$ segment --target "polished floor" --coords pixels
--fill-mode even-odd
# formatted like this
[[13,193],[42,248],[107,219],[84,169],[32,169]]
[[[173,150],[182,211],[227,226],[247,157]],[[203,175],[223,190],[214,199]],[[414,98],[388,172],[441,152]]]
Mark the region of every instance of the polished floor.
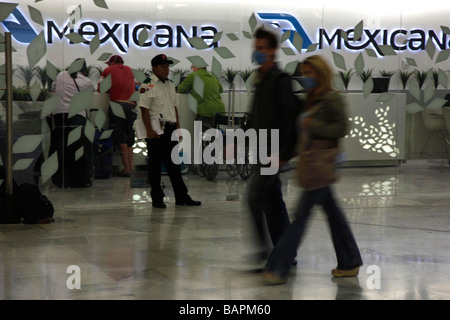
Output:
[[[450,167],[447,160],[410,161],[397,167],[357,167],[341,169],[342,178],[335,186],[336,195],[350,222],[365,262],[358,278],[333,279],[329,273],[336,263],[325,216],[318,208],[312,216],[305,239],[298,252],[298,266],[292,272],[287,284],[276,286],[263,285],[260,273],[251,272],[255,266],[249,258],[254,251],[253,235],[245,200],[247,182],[239,178],[231,178],[222,170],[212,182],[191,173],[184,174],[184,178],[192,197],[203,202],[201,207],[175,207],[171,186],[166,175],[163,179],[165,186],[167,209],[153,209],[149,199],[149,189],[144,187],[131,188],[129,178],[116,177],[106,180],[95,180],[92,187],[85,189],[59,189],[48,183],[40,187],[55,204],[55,220],[52,224],[32,225],[20,224],[0,226],[0,298],[6,300],[35,299],[64,300],[155,300],[332,300],[336,299],[367,300],[450,300]],[[295,207],[299,193],[291,172],[282,173],[286,203],[290,211]]]

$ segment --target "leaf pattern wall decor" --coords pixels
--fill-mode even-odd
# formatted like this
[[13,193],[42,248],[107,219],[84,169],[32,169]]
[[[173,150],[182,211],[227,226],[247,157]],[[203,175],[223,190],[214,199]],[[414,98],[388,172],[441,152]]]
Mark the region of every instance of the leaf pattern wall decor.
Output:
[[[180,59],[200,67],[211,66],[211,71],[220,79],[224,73],[222,63],[236,59],[243,59],[238,52],[233,52],[227,44],[238,43],[243,46],[251,46],[252,34],[258,26],[259,22],[256,16],[253,12],[243,26],[241,30],[221,30],[214,36],[213,43],[218,45],[213,48],[202,39],[194,36],[188,40],[194,48],[206,54],[202,56],[188,56]],[[303,39],[296,31],[288,31],[281,35],[283,46],[280,51],[284,56],[289,58],[284,68],[289,74],[295,70],[294,65],[310,54],[317,52],[318,44],[313,42],[306,50],[302,49]],[[372,48],[366,48],[356,54],[353,61],[335,51],[331,52],[332,62],[338,71],[349,76],[353,73],[359,75],[366,67],[368,59],[382,59]],[[442,99],[435,98],[433,87],[428,84],[423,87],[426,105],[421,103],[421,89],[408,78],[404,88],[417,100],[404,107],[406,111],[412,113],[420,112],[423,108],[438,109],[446,102]],[[436,73],[438,85],[446,89],[448,80],[444,66],[450,56],[450,49],[442,50],[437,53],[433,42],[429,40],[426,44],[426,52],[429,59],[443,67]],[[377,127],[374,124],[371,132],[379,139],[373,143],[365,142],[364,146],[373,152],[385,151],[389,149],[390,154],[396,154],[396,146],[390,143],[383,130],[393,130],[394,126],[390,124],[384,124]],[[44,35],[42,30],[27,49],[28,67],[32,68],[42,61],[48,53]],[[44,161],[41,171],[44,184],[55,173],[58,165],[57,154],[52,154]],[[89,51],[92,56],[96,55],[99,62],[104,62],[114,53],[108,52],[98,52],[100,47],[100,36],[96,33],[89,42]],[[44,103],[40,116],[43,120],[57,108],[57,96],[49,97]],[[98,112],[92,124],[88,124],[84,134],[90,138],[95,127],[102,127],[107,115]],[[43,25],[42,14],[36,5],[27,7],[31,18],[39,27]],[[89,103],[90,93],[86,92],[73,99],[81,102],[82,107],[74,107],[71,111],[72,115],[81,110],[85,110]],[[17,6],[17,4],[5,3],[0,3],[0,21],[6,19]],[[83,9],[81,5],[77,5],[67,17],[72,25],[81,20],[83,16]],[[351,41],[358,41],[364,34],[364,21],[360,20],[353,29]],[[47,59],[45,71],[50,80],[54,81],[59,70]],[[87,40],[80,34],[73,32],[64,36],[75,44],[74,48]],[[138,35],[140,47],[144,45],[148,39],[149,30],[143,28]],[[385,57],[398,55],[393,48],[383,44],[380,49]],[[93,4],[102,10],[110,10],[107,0],[92,0]],[[366,98],[371,92],[373,83],[369,80],[365,82],[361,88]],[[393,98],[393,93],[383,93],[378,95],[377,101],[387,103]],[[35,137],[29,136],[24,136],[19,145],[24,144],[36,145]],[[110,79],[105,79],[100,86],[101,92],[107,92],[110,87]],[[405,57],[409,66],[419,68],[413,57]],[[245,82],[247,92],[250,93],[253,83],[251,76]],[[381,123],[385,113],[393,110],[377,110]],[[344,30],[340,30],[341,37],[348,41],[350,37]],[[196,106],[193,97],[189,97],[190,106],[195,112]],[[450,28],[441,25],[442,32],[450,35]],[[123,116],[117,106],[113,105],[112,109],[114,113]],[[28,161],[22,161],[15,167],[23,169]],[[39,88],[35,86],[32,99],[36,100],[36,93]],[[102,132],[105,137],[111,135],[111,130]],[[364,119],[350,119],[359,123],[363,124]],[[135,148],[147,149],[136,144]],[[292,46],[287,44],[288,39],[292,41]],[[84,150],[79,150],[78,157],[82,154]],[[360,127],[360,132],[366,133],[364,129]],[[181,61],[171,57],[177,63]]]

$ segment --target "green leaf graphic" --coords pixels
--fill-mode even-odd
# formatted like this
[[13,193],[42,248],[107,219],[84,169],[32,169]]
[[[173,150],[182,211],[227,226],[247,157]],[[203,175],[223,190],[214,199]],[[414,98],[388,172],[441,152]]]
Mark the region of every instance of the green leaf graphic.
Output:
[[44,101],[42,110],[40,118],[43,119],[52,114],[57,108],[59,103],[59,98],[57,94],[53,95],[48,99]]
[[57,68],[49,61],[47,59],[46,66],[46,73],[47,75],[51,80],[55,81],[58,74],[59,73]]
[[81,70],[85,61],[85,60],[81,58],[81,59],[74,60],[69,67],[68,72],[68,73],[72,74],[71,73],[77,72]]
[[44,23],[41,12],[35,8],[31,6],[28,5],[28,7],[31,19],[36,23],[42,26],[44,26]]
[[1,2],[0,5],[0,21],[4,21],[14,10],[18,5],[17,3],[7,3]]
[[412,58],[407,57],[406,59],[406,63],[407,61],[408,65],[413,66],[417,66],[417,65],[414,59]]
[[302,49],[303,43],[303,39],[298,32],[294,32],[293,42],[292,40],[292,42],[296,50],[297,50],[300,54]]
[[286,47],[282,47],[281,49],[285,55],[292,56],[290,55],[295,55],[295,52],[290,48]]
[[365,51],[368,55],[370,57],[375,57],[376,59],[377,55],[376,52],[372,49],[365,49]]
[[40,144],[42,140],[42,136],[40,135],[23,135],[16,140],[13,146],[13,154],[28,153],[33,152]]
[[317,50],[318,44],[316,43],[317,44],[313,44],[309,45],[306,51],[306,53],[308,53],[313,52]]
[[248,39],[252,39],[252,37],[250,33],[246,31],[242,31],[244,37]]
[[187,38],[188,41],[195,49],[200,50],[206,49],[209,48],[209,47],[202,38],[198,37]]
[[433,83],[429,83],[426,87],[424,91],[424,103],[428,103],[431,98],[433,97],[435,90],[434,85]]
[[30,86],[30,90],[29,90],[32,101],[36,101],[38,98],[42,90],[40,84],[36,81]]
[[361,39],[363,32],[363,20],[362,20],[355,26],[354,31],[354,39],[355,41],[359,41]]
[[109,59],[112,54],[113,53],[104,53],[96,60],[101,61],[105,61]]
[[363,87],[363,91],[365,98],[371,93],[374,87],[374,85],[372,77],[370,77],[364,82]]
[[222,74],[222,66],[220,62],[214,56],[212,59],[212,65],[211,70],[212,68],[212,72],[216,77],[216,78],[220,79]]
[[82,126],[79,126],[69,132],[67,140],[67,146],[69,146],[71,145],[80,139],[82,132]]
[[56,173],[58,169],[58,159],[57,152],[55,152],[50,156],[42,163],[41,170],[41,175],[42,183],[46,182],[50,179],[52,175]]
[[435,63],[437,63],[445,61],[449,58],[450,54],[450,49],[445,49],[447,50],[440,51],[437,56]]
[[29,168],[31,164],[34,160],[33,158],[29,158],[25,159],[20,159],[14,163],[13,167],[13,171],[25,170]]
[[110,74],[100,82],[99,90],[100,88],[100,93],[105,93],[110,89],[112,84],[111,79],[111,74]]
[[126,119],[126,117],[124,113],[123,109],[121,105],[115,102],[112,102],[111,100],[110,105],[111,109],[114,115],[121,118]]
[[387,56],[393,56],[398,54],[395,51],[391,46],[387,45],[379,45],[379,47],[382,53]]
[[198,104],[197,106],[197,101],[194,96],[192,96],[189,92],[188,94],[188,106],[191,111],[195,114],[197,114],[197,110]]
[[254,13],[253,12],[249,19],[249,25],[252,32],[254,32],[255,28],[257,24],[257,21]]
[[198,56],[191,56],[186,58],[191,62],[192,66],[193,65],[197,68],[204,68],[208,66],[208,65],[204,60],[204,59]]
[[205,86],[203,80],[196,74],[195,74],[193,86],[194,91],[201,97],[203,97],[204,92],[204,88]]
[[102,129],[106,120],[106,116],[104,111],[102,110],[104,109],[99,108],[94,118],[94,122],[96,127],[100,129]]
[[87,41],[78,33],[73,32],[64,36],[69,39],[72,42],[76,44],[81,43],[85,41]]
[[215,52],[219,54],[221,58],[226,59],[232,58],[236,57],[234,55],[228,48],[224,47],[217,47],[213,49],[215,50]]
[[108,7],[105,1],[106,0],[94,0],[94,4],[98,7],[106,9],[108,9]]
[[84,129],[84,134],[87,139],[92,143],[94,142],[95,131],[95,127],[94,126],[90,121],[86,121]]
[[426,44],[426,51],[430,58],[431,59],[433,59],[434,55],[436,51],[436,48],[431,38],[429,38]]
[[441,110],[443,105],[448,101],[445,99],[440,98],[436,98],[426,107],[429,108],[431,110]]
[[84,146],[81,146],[80,148],[76,150],[74,158],[75,158],[75,162],[76,161],[83,157],[84,153]]
[[101,43],[100,40],[100,39],[98,32],[90,42],[89,47],[90,47],[90,51],[91,55],[98,49]]
[[229,33],[227,34],[226,34],[228,38],[232,41],[237,41],[240,39],[233,33]]
[[113,131],[114,130],[107,130],[103,132],[100,137],[101,140],[106,139],[107,139],[112,135]]
[[31,68],[32,68],[45,56],[47,49],[46,43],[45,40],[44,32],[43,31],[28,45],[27,50],[27,55],[30,69]]
[[342,55],[333,51],[332,52],[333,60],[336,67],[337,67],[343,70],[346,70],[346,66],[345,61]]
[[214,36],[212,42],[215,43],[219,42],[222,36],[223,32],[221,31],[219,32],[217,32]]
[[89,107],[92,97],[93,92],[93,88],[89,87],[77,93],[72,97],[69,108],[69,113],[68,117],[70,118],[75,115],[85,110]]
[[409,113],[413,114],[419,112],[421,112],[423,109],[423,107],[416,102],[412,103],[411,103],[405,106],[406,111]]
[[365,62],[364,64],[364,59],[362,53],[359,53],[356,59],[355,60],[354,67],[355,65],[355,71],[357,75],[362,74],[360,73],[364,70]]
[[147,27],[144,27],[139,33],[138,38],[140,47],[144,47],[145,44],[148,38],[148,34]]

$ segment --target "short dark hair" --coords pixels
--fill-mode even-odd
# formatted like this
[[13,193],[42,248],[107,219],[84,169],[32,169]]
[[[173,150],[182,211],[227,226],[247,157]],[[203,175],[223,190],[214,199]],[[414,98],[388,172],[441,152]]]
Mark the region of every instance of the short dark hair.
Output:
[[267,39],[268,41],[269,47],[273,49],[278,47],[278,40],[275,34],[271,32],[264,29],[265,28],[260,27],[255,31],[254,36],[257,39]]

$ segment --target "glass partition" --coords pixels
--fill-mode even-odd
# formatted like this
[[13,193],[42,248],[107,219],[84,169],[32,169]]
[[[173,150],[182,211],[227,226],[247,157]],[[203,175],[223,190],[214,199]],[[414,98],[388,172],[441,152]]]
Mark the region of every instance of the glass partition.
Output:
[[[222,96],[228,111],[245,112],[251,99],[254,64],[251,60],[253,31],[261,25],[277,33],[281,41],[278,59],[283,70],[290,74],[294,73],[299,62],[309,55],[324,54],[336,71],[335,85],[347,99],[351,130],[343,142],[348,156],[345,166],[389,167],[392,174],[357,187],[362,195],[397,194],[405,191],[397,189],[395,169],[411,160],[430,159],[448,159],[448,143],[449,117],[446,110],[448,86],[449,29],[445,24],[448,5],[433,1],[425,6],[413,3],[385,1],[368,4],[352,1],[317,1],[312,4],[268,1],[174,1],[170,0],[94,1],[28,1],[0,2],[0,33],[11,32],[13,40],[14,96],[13,110],[14,152],[14,177],[17,183],[37,183],[43,192],[51,195],[56,207],[63,208],[74,203],[79,206],[102,202],[119,205],[123,202],[145,203],[149,198],[149,193],[129,191],[135,186],[145,186],[146,147],[143,141],[136,140],[133,163],[143,176],[126,179],[115,179],[122,166],[117,149],[113,152],[110,178],[102,179],[95,176],[94,148],[98,139],[106,141],[112,134],[108,121],[108,112],[121,116],[120,110],[109,101],[110,82],[97,83],[111,55],[120,55],[133,72],[138,86],[151,74],[150,60],[161,52],[174,60],[169,78],[177,85],[190,70],[191,65],[205,66],[221,80],[225,90]],[[53,115],[58,108],[59,97],[53,90],[58,74],[65,70],[73,73],[82,69],[85,63],[92,87],[74,94],[67,117],[58,130]],[[55,178],[60,172],[62,181],[70,180],[65,175],[74,163],[91,157],[82,173],[92,170],[91,180],[81,187],[59,187]],[[178,95],[181,125],[192,132],[197,101],[188,95]],[[5,118],[4,75],[0,76],[0,86],[2,98],[0,112],[1,159],[5,158]],[[87,120],[81,123],[67,121],[82,112]],[[137,90],[129,99],[139,101]],[[296,83],[292,83],[297,91],[303,89]],[[103,189],[93,189],[91,185],[101,185]],[[0,63],[4,70],[4,58]]]

